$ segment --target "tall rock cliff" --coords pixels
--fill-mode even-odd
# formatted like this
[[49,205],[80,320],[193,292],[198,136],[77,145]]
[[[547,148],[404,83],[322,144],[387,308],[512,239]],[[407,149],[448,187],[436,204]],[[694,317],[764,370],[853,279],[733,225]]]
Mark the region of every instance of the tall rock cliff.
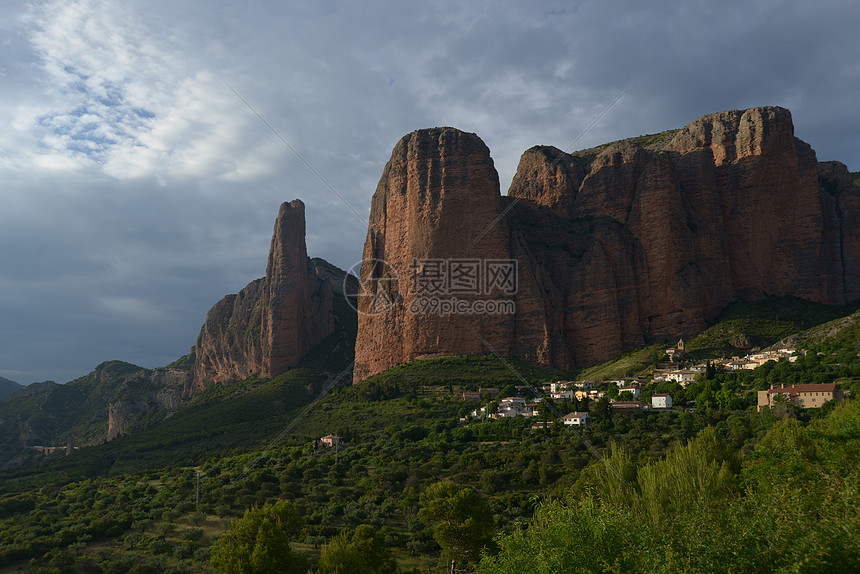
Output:
[[[860,298],[860,192],[842,163],[818,163],[813,149],[794,136],[790,112],[777,106],[710,114],[681,129],[567,154],[553,147],[537,146],[524,153],[507,197],[499,196],[497,177],[487,149],[477,136],[449,128],[419,131],[404,137],[397,145],[375,192],[364,258],[378,261],[362,268],[362,287],[370,292],[360,313],[355,375],[356,381],[393,365],[425,356],[495,351],[563,369],[596,363],[631,349],[651,338],[690,337],[735,299],[758,300],[771,295],[792,295],[819,302],[841,303]],[[516,260],[518,277],[515,293],[482,294],[482,298],[513,300],[516,314],[455,313],[442,317],[416,314],[409,282],[382,281],[388,277],[405,277],[432,259]]]
[[281,205],[275,225],[265,277],[252,282],[238,293],[224,297],[209,312],[197,340],[194,378],[196,389],[213,382],[224,384],[240,380],[255,372],[267,378],[275,376],[294,366],[314,347],[334,330],[332,299],[335,286],[330,274],[307,256],[305,241],[305,206],[299,199]]
[[[502,215],[498,176],[486,145],[475,135],[448,128],[436,128],[414,132],[401,139],[394,149],[373,197],[361,272],[358,335],[354,373],[357,380],[397,363],[418,358],[458,353],[487,353],[492,347],[507,355],[512,351],[514,322],[511,314],[469,314],[451,313],[433,306],[433,297],[441,295],[466,305],[483,297],[482,293],[488,286],[481,283],[483,270],[473,265],[484,260],[507,260],[510,252],[507,223]],[[501,288],[489,288],[493,299],[509,299]],[[455,273],[449,267],[453,257],[457,278],[453,285],[448,279]]]

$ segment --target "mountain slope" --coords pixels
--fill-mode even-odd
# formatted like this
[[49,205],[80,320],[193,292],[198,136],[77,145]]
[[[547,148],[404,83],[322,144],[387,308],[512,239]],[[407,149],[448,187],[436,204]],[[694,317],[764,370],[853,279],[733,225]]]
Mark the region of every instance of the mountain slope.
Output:
[[320,266],[307,256],[305,240],[305,207],[299,199],[281,205],[275,224],[265,277],[252,282],[237,294],[227,295],[210,309],[197,340],[194,373],[195,390],[210,385],[236,382],[254,373],[267,377],[276,376],[297,365],[302,358],[334,330],[333,298],[340,294],[328,268]]
[[189,384],[189,371],[173,369],[160,369],[148,370],[122,361],[109,361],[101,364],[90,374],[62,385],[49,382],[33,384],[0,403],[0,467],[16,466],[25,462],[39,460],[30,447],[35,446],[65,447],[70,441],[79,446],[97,444],[113,438],[160,412],[162,417],[170,409],[178,405]]
[[21,389],[25,387],[20,384],[5,378],[0,377],[0,400]]

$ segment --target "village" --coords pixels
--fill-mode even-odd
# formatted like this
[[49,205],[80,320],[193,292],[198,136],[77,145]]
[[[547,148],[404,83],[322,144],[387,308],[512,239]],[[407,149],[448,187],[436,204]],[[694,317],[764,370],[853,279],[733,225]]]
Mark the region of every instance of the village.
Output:
[[[533,428],[542,428],[559,418],[564,426],[579,427],[588,425],[591,415],[586,406],[604,398],[612,415],[634,415],[649,411],[661,411],[678,410],[670,392],[652,392],[662,382],[672,382],[684,389],[705,377],[709,368],[718,373],[757,369],[769,361],[795,361],[807,351],[787,348],[757,352],[745,356],[717,359],[690,365],[684,365],[685,343],[681,339],[677,345],[665,350],[669,362],[659,363],[645,376],[603,380],[557,381],[544,383],[538,388],[525,385],[515,387],[518,395],[499,398],[500,389],[491,387],[480,388],[476,391],[459,391],[459,395],[464,401],[488,403],[473,410],[468,416],[460,419],[461,423],[476,419],[495,419],[522,417],[538,419]],[[835,383],[797,385],[789,387],[775,387],[757,392],[757,410],[772,406],[780,402],[790,403],[800,408],[818,408],[829,400],[843,401],[843,393]],[[572,405],[578,405],[586,410],[575,410],[562,414]],[[544,408],[543,401],[550,401]]]

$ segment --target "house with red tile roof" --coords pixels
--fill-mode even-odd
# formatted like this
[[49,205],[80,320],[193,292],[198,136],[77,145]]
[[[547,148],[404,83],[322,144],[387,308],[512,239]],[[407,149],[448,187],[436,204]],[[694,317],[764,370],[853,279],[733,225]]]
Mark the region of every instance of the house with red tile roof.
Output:
[[765,407],[773,407],[775,398],[782,397],[786,402],[802,408],[819,408],[826,402],[830,400],[842,401],[844,397],[843,392],[834,382],[825,384],[808,384],[777,387],[772,387],[768,390],[758,392],[758,412]]

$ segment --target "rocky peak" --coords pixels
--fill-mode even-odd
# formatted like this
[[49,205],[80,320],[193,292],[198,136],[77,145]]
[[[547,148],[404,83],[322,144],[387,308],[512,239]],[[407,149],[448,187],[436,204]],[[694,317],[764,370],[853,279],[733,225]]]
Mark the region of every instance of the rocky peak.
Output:
[[227,383],[243,379],[253,373],[268,377],[276,376],[298,363],[303,356],[334,330],[334,317],[332,309],[333,282],[326,278],[326,270],[318,270],[316,264],[307,257],[305,239],[305,206],[299,199],[281,205],[274,229],[265,277],[252,282],[237,294],[227,296],[210,309],[197,341],[194,377],[196,389],[212,382]]
[[[860,190],[842,164],[819,164],[811,147],[795,137],[790,111],[777,106],[720,112],[699,118],[680,130],[629,139],[570,155],[550,146],[538,146],[524,152],[507,198],[498,198],[497,177],[485,145],[477,136],[448,128],[418,131],[404,137],[395,147],[375,193],[364,256],[385,261],[362,268],[362,285],[368,281],[394,303],[378,311],[368,305],[383,298],[370,297],[360,316],[355,376],[357,380],[399,363],[426,356],[488,352],[488,345],[476,341],[475,333],[492,335],[492,349],[535,362],[566,368],[600,362],[656,337],[671,339],[695,335],[733,299],[759,300],[770,295],[792,295],[819,302],[842,303],[860,297],[860,198]],[[515,260],[519,270],[514,317],[488,314],[433,317],[407,312],[415,297],[403,284],[382,283],[380,270],[402,277],[409,273],[409,261],[429,257]]]
[[[358,380],[398,362],[435,355],[489,352],[473,329],[479,331],[487,343],[508,354],[513,322],[510,316],[440,314],[420,311],[420,306],[434,297],[448,298],[450,294],[417,286],[412,281],[414,273],[424,277],[432,271],[447,278],[449,260],[506,259],[510,257],[507,224],[501,216],[499,182],[488,148],[478,136],[451,128],[433,128],[414,132],[403,137],[394,148],[373,197],[360,283],[368,288],[359,298],[359,323],[354,374]],[[480,293],[468,289],[456,296],[466,304],[480,297]]]
[[587,172],[574,157],[552,146],[535,146],[524,153],[521,158],[514,178],[509,189],[508,195],[528,199],[539,205],[545,206],[561,215],[568,216],[572,215],[574,199]]
[[710,149],[713,154],[716,165],[734,162],[744,157],[759,156],[769,147],[784,146],[793,147],[793,124],[789,110],[779,107],[772,106],[721,112],[704,116],[691,123],[680,131],[669,145],[671,149],[683,153],[700,149]]
[[263,302],[262,323],[262,356],[261,375],[267,377],[275,376],[296,365],[303,356],[335,329],[332,308],[333,286],[317,274],[315,264],[307,257],[305,241],[305,207],[299,199],[281,205],[275,225],[268,262],[262,297]]

